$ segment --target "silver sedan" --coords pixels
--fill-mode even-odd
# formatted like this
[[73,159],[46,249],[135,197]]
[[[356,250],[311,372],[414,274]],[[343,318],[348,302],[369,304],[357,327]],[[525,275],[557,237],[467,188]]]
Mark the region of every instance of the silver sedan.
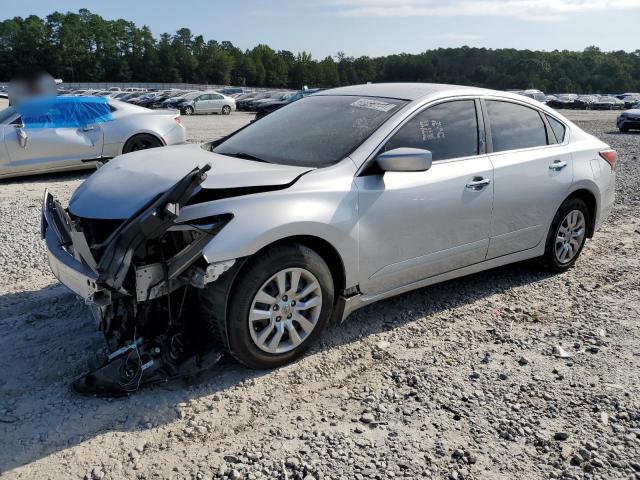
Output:
[[[122,325],[121,312],[154,312],[153,322],[176,322],[181,301],[191,309],[211,334],[210,346],[227,351],[248,367],[265,368],[281,365],[301,355],[333,320],[339,321],[357,308],[413,289],[534,257],[548,269],[560,273],[575,264],[586,242],[606,219],[614,203],[616,152],[552,109],[520,95],[475,88],[428,84],[372,84],[327,90],[292,103],[224,139],[202,146],[178,147],[134,154],[109,163],[79,187],[65,210],[47,193],[44,206],[44,232],[53,271],[63,283],[94,305],[103,325]],[[133,327],[150,321],[140,313],[138,318],[126,317],[130,330],[105,333],[118,341],[114,347],[133,341]]]
[[123,153],[168,145],[180,144],[186,142],[186,132],[180,121],[180,112],[168,110],[151,110],[111,99],[96,97],[57,97],[23,102],[18,107],[8,107],[0,112],[0,178],[12,177],[47,172],[95,168],[96,161],[105,161]]

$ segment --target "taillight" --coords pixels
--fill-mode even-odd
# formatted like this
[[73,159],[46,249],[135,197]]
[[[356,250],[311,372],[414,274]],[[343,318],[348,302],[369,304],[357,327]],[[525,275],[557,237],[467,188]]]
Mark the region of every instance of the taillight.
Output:
[[175,123],[181,124],[181,118],[179,114],[178,116],[174,117],[174,120],[177,122]]
[[600,151],[599,154],[610,166],[611,167],[611,171],[614,172],[616,167],[618,156],[617,152],[614,150],[603,150],[605,151]]

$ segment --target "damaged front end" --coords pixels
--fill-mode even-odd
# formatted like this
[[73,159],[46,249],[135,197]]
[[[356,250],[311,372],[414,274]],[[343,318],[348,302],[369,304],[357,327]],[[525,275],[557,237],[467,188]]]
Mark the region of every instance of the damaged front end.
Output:
[[195,168],[165,192],[159,194],[126,220],[100,220],[77,217],[71,214],[49,193],[45,192],[42,217],[42,237],[46,243],[51,268],[55,276],[89,305],[107,341],[108,352],[93,371],[73,383],[75,390],[81,393],[115,395],[128,393],[144,385],[194,373],[215,363],[220,356],[206,340],[207,334],[196,321],[198,315],[189,310],[196,308],[195,288],[202,288],[232,266],[235,260],[207,264],[202,255],[202,249],[232,218],[231,214],[218,215],[183,224],[176,222],[181,209],[198,190],[210,168],[208,164],[200,168]]

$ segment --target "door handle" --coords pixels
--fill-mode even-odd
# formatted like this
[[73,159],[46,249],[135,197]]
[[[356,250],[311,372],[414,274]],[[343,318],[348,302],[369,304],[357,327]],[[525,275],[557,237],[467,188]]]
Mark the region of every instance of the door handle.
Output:
[[491,180],[486,178],[480,177],[474,177],[472,181],[466,184],[466,188],[469,190],[476,191],[482,190],[485,187],[491,183]]
[[94,130],[96,127],[93,125],[86,125],[82,127],[82,131],[86,132]]
[[554,160],[552,164],[549,165],[549,169],[552,170],[559,171],[566,167],[567,166],[567,162],[566,161],[558,160]]

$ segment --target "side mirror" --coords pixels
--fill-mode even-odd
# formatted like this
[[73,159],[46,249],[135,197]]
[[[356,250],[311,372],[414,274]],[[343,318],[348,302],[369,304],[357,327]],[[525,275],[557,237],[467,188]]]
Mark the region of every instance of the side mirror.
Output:
[[432,165],[432,154],[429,150],[412,148],[397,148],[392,150],[381,153],[376,158],[376,162],[379,168],[384,171],[411,172],[425,171],[430,169]]

